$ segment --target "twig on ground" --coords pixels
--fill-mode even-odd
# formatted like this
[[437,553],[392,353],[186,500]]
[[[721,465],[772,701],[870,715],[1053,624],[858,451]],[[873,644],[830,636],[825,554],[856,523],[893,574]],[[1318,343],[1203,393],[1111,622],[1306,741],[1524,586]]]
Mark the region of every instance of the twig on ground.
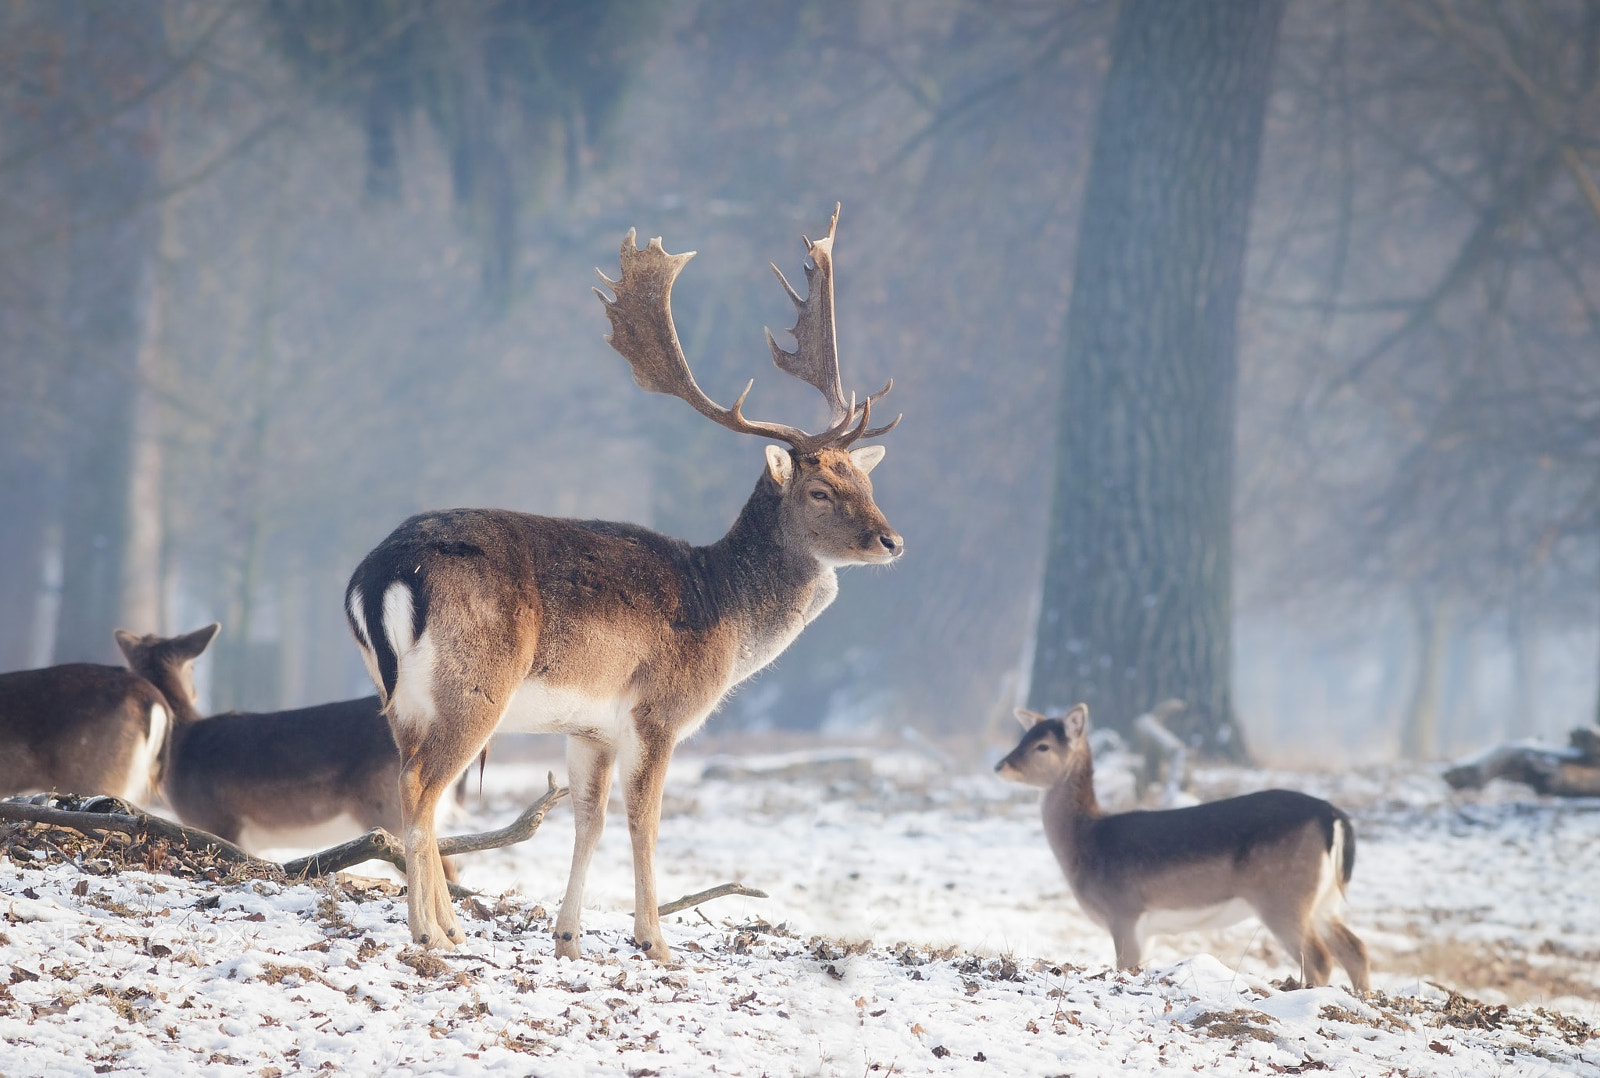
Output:
[[665,916],[691,908],[710,900],[731,895],[737,895],[756,898],[765,898],[769,897],[765,892],[736,883],[730,882],[699,892],[685,896],[674,901],[660,906],[658,910],[658,916]]

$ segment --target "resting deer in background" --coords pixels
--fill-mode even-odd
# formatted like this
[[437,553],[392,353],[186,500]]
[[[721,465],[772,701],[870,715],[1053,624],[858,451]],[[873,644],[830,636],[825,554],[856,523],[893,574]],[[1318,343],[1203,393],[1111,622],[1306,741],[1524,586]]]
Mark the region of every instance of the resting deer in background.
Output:
[[139,806],[147,805],[160,784],[167,736],[173,719],[173,708],[160,690],[143,677],[122,668],[97,664],[73,663],[0,675],[0,796],[38,792],[113,795]]
[[[402,829],[398,790],[400,759],[377,696],[278,712],[258,713],[230,712],[205,718],[198,712],[192,664],[221,627],[215,623],[186,636],[166,639],[118,630],[114,636],[132,670],[160,689],[170,704],[172,722],[161,789],[166,801],[183,823],[209,832],[255,853],[276,847],[317,845],[352,837],[379,826],[398,834]],[[447,878],[455,879],[453,867],[446,861]]]
[[555,519],[507,511],[461,509],[421,514],[405,521],[358,565],[346,591],[346,611],[363,657],[380,690],[404,764],[400,779],[411,933],[419,943],[452,948],[462,937],[441,878],[432,812],[443,791],[503,721],[509,728],[565,734],[576,834],[568,884],[555,927],[557,956],[578,957],[582,898],[587,866],[601,834],[613,767],[621,766],[635,877],[634,938],[650,958],[671,960],[658,919],[653,866],[665,773],[674,745],[698,729],[730,689],[774,659],[836,596],[838,566],[893,562],[904,546],[873,500],[868,474],[884,455],[882,446],[851,448],[857,440],[883,435],[899,421],[869,430],[871,408],[892,386],[858,404],[840,390],[833,310],[832,253],[837,206],[826,239],[806,242],[808,295],[804,300],[777,274],[798,311],[793,353],[766,336],[777,367],[819,389],[832,410],[830,426],[819,434],[742,416],[749,385],[729,409],[717,405],[698,388],[681,349],[670,312],[671,285],[691,254],[668,255],[656,238],[641,252],[630,229],[622,244],[620,281],[600,276],[615,298],[597,290],[611,324],[610,345],[628,360],[640,388],[678,397],[728,430],[775,439],[754,491],[726,536],[700,548],[632,524]]
[[1080,702],[1060,720],[1019,708],[1016,713],[1026,731],[1017,747],[995,766],[1003,779],[1044,788],[1042,808],[1046,837],[1081,907],[1094,920],[1112,933],[1118,968],[1138,968],[1144,939],[1153,934],[1226,926],[1255,913],[1301,967],[1302,984],[1327,985],[1331,968],[1329,946],[1358,993],[1367,991],[1369,966],[1365,946],[1337,916],[1355,859],[1355,835],[1349,816],[1328,802],[1294,791],[1270,790],[1184,808],[1103,815],[1094,793],[1092,756],[1085,733],[1089,710]]

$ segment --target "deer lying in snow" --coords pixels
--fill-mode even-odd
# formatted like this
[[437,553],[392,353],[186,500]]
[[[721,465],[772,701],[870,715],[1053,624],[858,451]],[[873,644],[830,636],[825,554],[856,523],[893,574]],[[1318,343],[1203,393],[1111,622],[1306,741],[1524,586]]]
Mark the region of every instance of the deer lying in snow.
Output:
[[1369,966],[1365,946],[1337,916],[1355,859],[1355,835],[1348,815],[1326,801],[1293,791],[1270,790],[1185,808],[1104,815],[1094,794],[1092,758],[1086,735],[1088,709],[1080,702],[1059,720],[1020,708],[1016,712],[1026,731],[1017,747],[995,767],[1006,780],[1044,788],[1042,811],[1046,836],[1083,911],[1112,934],[1119,969],[1138,968],[1144,940],[1154,934],[1229,925],[1255,913],[1300,966],[1304,985],[1327,985],[1331,969],[1329,947],[1359,993],[1367,991]]
[[122,668],[97,664],[73,663],[0,675],[0,796],[41,792],[112,795],[140,806],[146,805],[160,784],[165,741],[174,715],[162,692],[143,677]]
[[656,238],[640,251],[630,230],[622,245],[620,280],[602,279],[615,298],[599,293],[613,329],[608,342],[628,360],[640,388],[678,397],[722,427],[787,443],[768,446],[756,488],[725,538],[700,548],[631,524],[555,519],[509,511],[461,509],[418,515],[404,522],[358,565],[346,590],[346,610],[361,653],[382,695],[403,760],[401,783],[410,929],[419,944],[451,947],[463,937],[440,876],[432,810],[443,791],[498,727],[565,734],[576,830],[568,887],[555,925],[557,956],[577,958],[585,872],[602,831],[613,767],[621,769],[635,875],[634,940],[655,961],[671,961],[657,913],[653,863],[666,770],[675,745],[700,727],[731,688],[771,662],[835,597],[839,566],[892,563],[905,547],[874,502],[868,474],[884,456],[882,446],[851,447],[894,426],[869,429],[872,406],[890,387],[858,404],[841,391],[834,327],[831,253],[838,208],[826,238],[810,242],[806,299],[782,282],[798,312],[793,353],[767,338],[775,364],[820,391],[831,408],[830,427],[818,434],[742,416],[748,386],[730,409],[717,405],[697,386],[680,346],[669,307],[672,283],[691,254],[669,255]]
[[[191,667],[221,627],[216,623],[178,638],[138,637],[120,629],[115,637],[131,669],[159,688],[170,703],[172,722],[161,792],[182,823],[202,829],[257,853],[271,847],[318,845],[354,836],[378,826],[400,833],[399,785],[400,759],[376,696],[272,713],[231,712],[203,718],[198,711]],[[446,862],[447,879],[455,879],[453,866]]]

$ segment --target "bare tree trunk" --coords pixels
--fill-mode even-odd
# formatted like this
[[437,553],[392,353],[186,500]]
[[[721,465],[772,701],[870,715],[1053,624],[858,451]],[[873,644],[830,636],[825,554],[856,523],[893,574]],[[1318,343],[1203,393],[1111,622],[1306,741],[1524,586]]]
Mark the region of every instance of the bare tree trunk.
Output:
[[1271,63],[1283,6],[1278,0],[1190,3],[1183,0],[1126,0],[1119,13],[1084,203],[1069,316],[1045,581],[1030,699],[1040,708],[1089,701],[1098,723],[1121,730],[1164,697],[1180,697],[1191,704],[1172,731],[1208,753],[1245,757],[1231,704],[1231,534],[1237,307]]
[[1508,614],[1508,629],[1513,659],[1513,690],[1512,713],[1506,731],[1513,739],[1529,738],[1538,732],[1540,637],[1538,620],[1530,610],[1525,587],[1513,595]]
[[1414,596],[1412,606],[1414,617],[1417,662],[1412,694],[1402,732],[1402,755],[1409,760],[1426,760],[1435,756],[1438,749],[1439,717],[1453,613],[1448,600],[1420,596]]
[[167,631],[162,619],[164,515],[163,482],[164,468],[161,387],[165,385],[166,318],[171,299],[170,263],[176,258],[176,202],[170,198],[161,206],[155,256],[149,271],[140,344],[137,352],[130,407],[131,427],[128,451],[128,513],[126,543],[123,553],[121,606],[116,625],[138,633]]
[[[101,125],[73,146],[71,159],[63,165],[62,194],[77,216],[66,230],[67,285],[61,311],[59,378],[68,426],[63,435],[62,584],[53,660],[121,661],[112,639],[123,601],[122,579],[129,518],[129,459],[135,362],[141,340],[142,298],[153,249],[154,214],[142,205],[154,184],[153,129],[146,115],[135,121]],[[150,78],[166,54],[159,3],[125,4],[117,21],[80,17],[71,4],[59,7],[63,33],[84,60],[62,66],[75,84],[62,97],[66,123],[113,111],[128,85]],[[115,56],[125,63],[94,63],[107,45],[102,34],[124,38]]]

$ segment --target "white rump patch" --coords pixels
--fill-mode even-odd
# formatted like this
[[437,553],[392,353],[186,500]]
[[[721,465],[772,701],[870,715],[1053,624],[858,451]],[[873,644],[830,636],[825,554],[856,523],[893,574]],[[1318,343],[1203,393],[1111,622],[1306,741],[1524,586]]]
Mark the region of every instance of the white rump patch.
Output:
[[347,610],[359,644],[363,647],[370,647],[370,641],[366,624],[364,599],[359,588],[352,588],[347,598]]
[[1340,867],[1343,861],[1345,845],[1348,840],[1348,834],[1344,821],[1335,819],[1333,830],[1333,838],[1330,848],[1320,861],[1316,896],[1312,906],[1314,921],[1321,922],[1338,917],[1343,907],[1343,891]]
[[143,741],[135,750],[127,772],[122,798],[136,805],[143,806],[147,805],[157,785],[157,769],[170,726],[170,715],[162,704],[152,704],[148,716],[148,732]]
[[1254,915],[1254,909],[1240,897],[1209,906],[1175,909],[1150,909],[1140,916],[1136,926],[1136,932],[1141,943],[1153,936],[1227,927]]
[[382,617],[384,633],[396,657],[404,656],[414,643],[413,630],[414,609],[411,590],[404,582],[396,581],[385,590],[382,603]]
[[[390,706],[394,721],[410,729],[417,730],[429,728],[438,715],[433,690],[436,649],[429,631],[425,630],[405,652],[399,652],[397,680]],[[389,598],[393,596],[395,586],[405,590],[403,585],[392,585],[385,597],[385,614],[386,630],[389,625]],[[410,625],[409,616],[407,612],[405,624]],[[409,591],[406,601],[409,610]]]

